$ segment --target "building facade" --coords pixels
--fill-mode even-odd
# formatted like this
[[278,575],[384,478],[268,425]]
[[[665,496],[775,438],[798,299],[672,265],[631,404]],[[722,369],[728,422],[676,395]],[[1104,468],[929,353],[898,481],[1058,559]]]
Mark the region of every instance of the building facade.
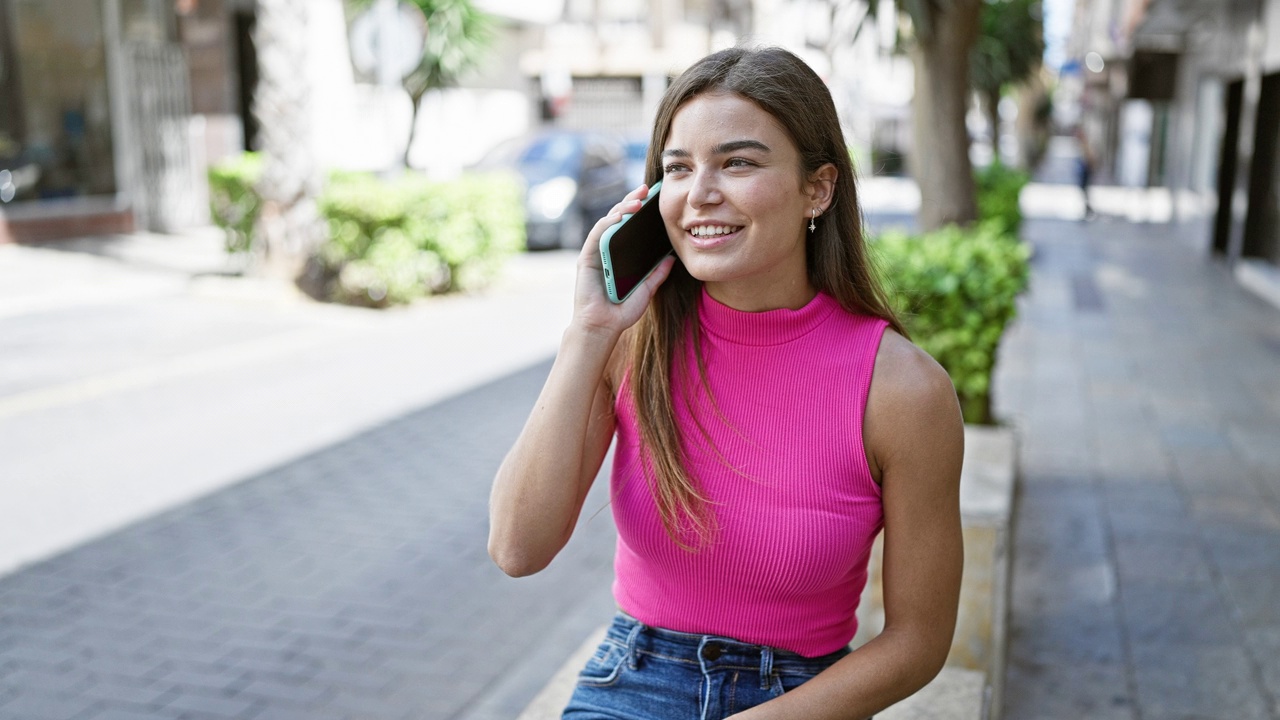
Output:
[[897,32],[895,2],[882,2],[879,17],[869,16],[866,2],[832,2],[825,0],[617,0],[566,0],[554,18],[527,28],[534,37],[531,48],[520,56],[520,71],[530,79],[545,122],[559,126],[613,131],[633,138],[648,139],[659,100],[671,80],[704,55],[740,43],[783,46],[800,56],[827,82],[840,113],[847,140],[860,160],[860,172],[903,172],[902,156],[909,148],[913,73],[909,57],[894,51]]
[[75,235],[171,228],[197,221],[205,208],[191,143],[189,83],[184,56],[177,40],[177,12],[174,2],[159,0],[0,0],[0,241],[35,241]]
[[1085,78],[1081,122],[1090,126],[1104,149],[1112,176],[1128,184],[1168,189],[1174,217],[1207,217],[1206,245],[1241,276],[1274,275],[1280,266],[1280,174],[1277,163],[1280,146],[1280,0],[1079,0],[1072,50]]

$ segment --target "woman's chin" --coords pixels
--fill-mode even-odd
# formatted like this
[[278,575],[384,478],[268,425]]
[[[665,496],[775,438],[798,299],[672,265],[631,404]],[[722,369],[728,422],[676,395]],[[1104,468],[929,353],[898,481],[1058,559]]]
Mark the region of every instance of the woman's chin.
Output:
[[706,258],[698,258],[691,262],[683,262],[684,267],[693,278],[705,284],[730,281],[739,275],[730,267],[726,267],[724,263],[708,262]]

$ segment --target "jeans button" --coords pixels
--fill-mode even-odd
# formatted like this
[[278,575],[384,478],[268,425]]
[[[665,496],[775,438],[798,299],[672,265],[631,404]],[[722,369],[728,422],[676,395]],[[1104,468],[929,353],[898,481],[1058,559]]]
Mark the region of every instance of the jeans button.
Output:
[[709,661],[713,661],[719,658],[722,653],[722,649],[720,645],[716,643],[708,643],[703,646],[702,654],[703,658]]

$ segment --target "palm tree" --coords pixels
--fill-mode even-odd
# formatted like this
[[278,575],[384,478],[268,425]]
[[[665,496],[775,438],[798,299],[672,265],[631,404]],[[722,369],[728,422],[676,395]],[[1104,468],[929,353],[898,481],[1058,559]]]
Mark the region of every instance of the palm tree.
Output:
[[311,147],[311,93],[306,74],[308,47],[307,29],[308,8],[316,0],[259,0],[253,39],[257,52],[259,75],[253,102],[253,112],[260,124],[257,149],[264,155],[263,174],[258,187],[263,203],[255,235],[268,272],[280,272],[296,275],[306,257],[320,238],[316,198],[319,192],[319,178]]
[[[492,17],[474,6],[472,0],[405,0],[421,11],[426,21],[427,33],[421,59],[418,64],[401,82],[413,103],[409,137],[404,150],[403,163],[407,167],[416,129],[417,120],[423,98],[430,91],[455,86],[462,75],[475,67],[482,61],[494,35]],[[370,6],[374,0],[348,0],[352,9],[362,9]]]

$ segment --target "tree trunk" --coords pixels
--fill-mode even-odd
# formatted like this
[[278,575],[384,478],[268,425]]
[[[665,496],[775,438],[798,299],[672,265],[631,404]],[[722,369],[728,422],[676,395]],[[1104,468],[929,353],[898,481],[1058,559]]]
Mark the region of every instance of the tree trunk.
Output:
[[993,163],[1001,163],[1000,150],[1000,122],[999,105],[1001,96],[999,90],[988,90],[983,92],[985,108],[991,131],[991,139],[993,155],[992,159]]
[[969,76],[969,54],[978,34],[982,0],[952,0],[934,10],[927,35],[919,35],[911,52],[915,69],[915,87],[913,109],[914,150],[912,154],[912,169],[921,192],[921,205],[918,218],[919,229],[927,231],[952,223],[969,224],[976,219],[975,190],[969,153],[970,145],[965,119],[970,91]]
[[405,146],[402,162],[404,168],[408,169],[412,167],[410,163],[410,154],[416,135],[416,129],[422,101],[425,93],[421,94],[410,94],[411,104],[411,116],[408,137]]
[[259,149],[264,155],[263,176],[257,189],[264,200],[255,234],[256,243],[267,273],[296,276],[306,259],[321,237],[315,198],[319,192],[319,181],[312,153],[311,122],[311,94],[307,79],[307,14],[312,0],[258,0],[258,11],[253,40],[258,51],[259,77],[252,109],[260,124]]
[[1018,111],[1015,127],[1019,151],[1017,167],[1025,171],[1032,171],[1037,167],[1047,146],[1049,131],[1049,119],[1041,115],[1042,105],[1046,100],[1048,93],[1038,67],[1037,71],[1017,89]]

